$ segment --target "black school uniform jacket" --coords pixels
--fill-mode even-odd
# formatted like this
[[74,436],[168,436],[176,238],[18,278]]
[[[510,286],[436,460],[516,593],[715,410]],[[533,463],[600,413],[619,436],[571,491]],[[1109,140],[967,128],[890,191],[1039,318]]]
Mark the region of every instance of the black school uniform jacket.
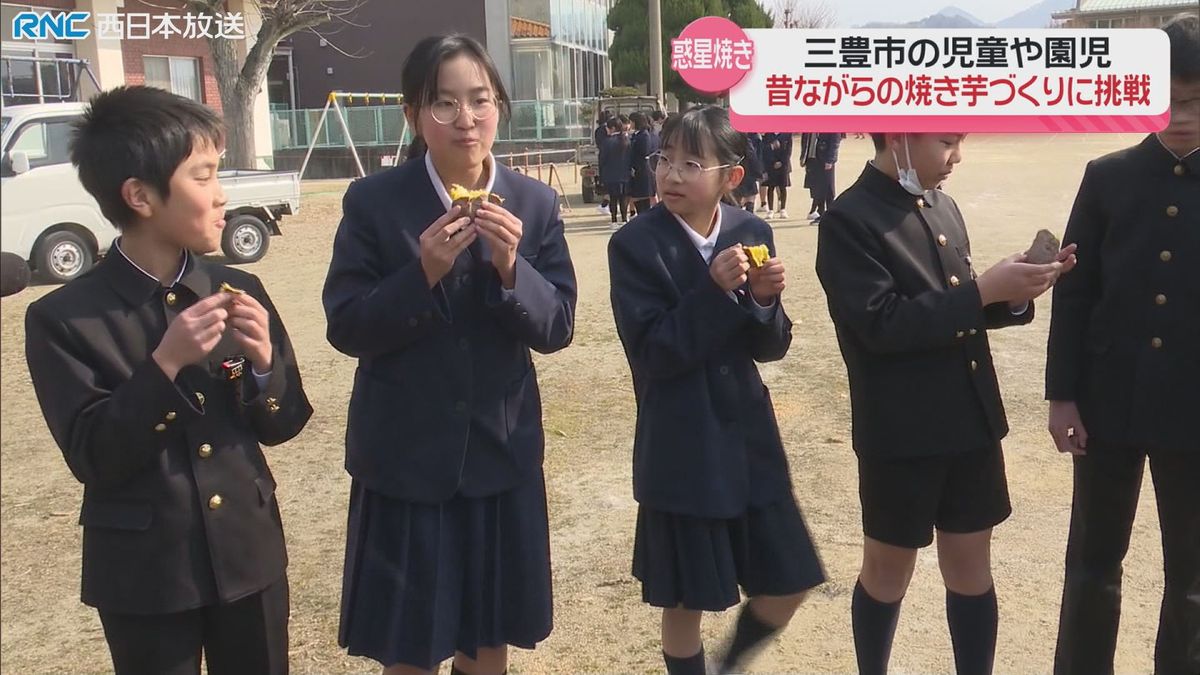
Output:
[[[790,174],[793,145],[793,136],[789,133],[770,132],[763,135],[762,144],[763,161],[767,174]],[[774,167],[775,162],[779,162],[783,165],[779,168]],[[778,142],[779,147],[773,148],[771,143]]]
[[1107,442],[1149,449],[1200,451],[1194,420],[1200,405],[1200,150],[1178,160],[1151,134],[1139,145],[1101,157],[1088,164],[1062,242],[1078,244],[1078,266],[1059,281],[1054,292],[1046,374],[1047,399],[1076,401],[1089,435]]
[[[730,518],[743,514],[748,506],[768,504],[791,495],[790,477],[769,394],[754,363],[781,360],[791,343],[791,323],[778,301],[766,323],[753,316],[747,289],[732,298],[712,281],[708,266],[673,215],[661,204],[615,232],[608,247],[611,281],[611,300],[617,329],[631,369],[638,411],[634,445],[634,496],[641,504],[663,511],[713,518]],[[774,255],[773,237],[769,225],[744,210],[721,204],[723,225],[713,256],[735,243],[768,245]]]
[[963,217],[954,201],[939,190],[927,191],[923,197],[912,196],[895,181],[869,163],[857,181],[837,199],[820,222],[816,264],[847,371],[851,398],[854,448],[861,456],[894,457],[954,454],[991,448],[1006,435],[1008,428],[988,342],[987,329],[1029,323],[1034,317],[1033,305],[1016,317],[1005,302],[982,306],[972,267],[970,245]]
[[[259,444],[278,445],[298,435],[311,414],[289,338],[261,282],[250,274],[189,256],[180,282],[166,289],[114,250],[91,271],[29,306],[26,318],[26,354],[36,394],[52,434],[75,477],[85,486],[80,521],[83,526],[82,601],[103,610],[120,613],[170,613],[240,599],[282,578],[287,562],[274,481]],[[240,380],[225,380],[219,364],[239,352],[228,333],[202,364],[184,367],[172,383],[151,358],[172,317],[201,298],[217,292],[223,281],[247,291],[269,311],[274,364],[263,391],[254,382],[248,360]]]
[[327,337],[336,349],[358,359],[346,433],[346,469],[370,490],[409,501],[439,504],[457,493],[478,498],[511,489],[540,469],[544,446],[540,394],[530,352],[551,353],[567,347],[573,336],[576,284],[554,190],[497,164],[493,192],[504,198],[503,206],[524,222],[518,250],[515,288],[506,296],[482,237],[459,256],[450,272],[430,290],[420,262],[419,235],[445,211],[422,160],[412,162],[353,182],[346,194],[323,297],[328,324]]

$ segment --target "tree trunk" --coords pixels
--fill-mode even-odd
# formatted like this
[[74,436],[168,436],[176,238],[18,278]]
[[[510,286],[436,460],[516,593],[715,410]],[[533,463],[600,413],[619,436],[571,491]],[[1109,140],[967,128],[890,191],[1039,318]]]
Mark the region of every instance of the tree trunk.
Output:
[[261,89],[273,53],[280,39],[278,31],[264,25],[257,37],[257,41],[239,68],[240,58],[232,40],[221,38],[210,38],[209,42],[226,125],[226,152],[223,168],[256,169],[254,117],[254,102]]
[[228,100],[224,97],[222,102],[226,127],[226,153],[223,164],[223,168],[256,169],[255,144],[255,132],[253,114],[255,94],[244,88],[238,86]]

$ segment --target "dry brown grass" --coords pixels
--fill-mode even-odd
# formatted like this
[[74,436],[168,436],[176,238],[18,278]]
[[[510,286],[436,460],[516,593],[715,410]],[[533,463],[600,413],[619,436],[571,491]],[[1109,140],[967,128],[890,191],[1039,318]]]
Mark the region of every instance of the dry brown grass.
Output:
[[[657,613],[643,604],[629,570],[635,508],[631,495],[630,456],[634,411],[628,376],[609,310],[606,256],[607,223],[592,207],[579,207],[566,221],[581,290],[575,343],[564,353],[537,359],[545,404],[548,482],[555,591],[555,632],[536,652],[515,652],[513,673],[660,672]],[[267,452],[277,479],[290,555],[292,671],[298,673],[376,673],[370,661],[347,657],[336,645],[348,485],[343,466],[343,432],[354,363],[327,346],[320,295],[345,182],[308,183],[303,213],[288,220],[266,259],[247,268],[263,278],[292,334],[315,415],[299,439]],[[754,664],[754,672],[853,672],[854,662],[849,622],[850,593],[857,570],[861,533],[844,371],[813,268],[816,229],[798,220],[774,225],[790,277],[784,305],[796,322],[794,348],[785,360],[762,369],[773,394],[798,496],[831,580],[813,593],[781,638]],[[23,313],[28,303],[50,290],[41,286],[3,300],[2,445],[2,637],[0,655],[6,673],[103,672],[111,668],[96,612],[78,601],[80,530],[76,523],[81,487],[72,479],[39,414],[23,359]],[[1041,396],[1048,310],[1045,302],[1033,326],[1001,331],[992,340],[1013,431],[1005,444],[1014,516],[996,531],[994,557],[1001,612],[997,672],[1048,672],[1052,662],[1070,498],[1070,461],[1055,452],[1044,430],[1046,409]],[[1025,247],[1041,226],[1060,233],[1086,160],[1138,140],[1127,136],[971,137],[966,141],[967,158],[947,189],[960,203],[971,228],[975,258],[982,267]],[[1149,672],[1162,583],[1161,556],[1151,489],[1148,480],[1125,569],[1125,600],[1117,658],[1119,672]],[[935,555],[925,551],[905,603],[893,657],[894,672],[950,672],[952,666]],[[848,186],[869,154],[870,141],[849,139],[842,149],[839,186]],[[714,648],[733,619],[730,613],[705,620],[705,641]],[[794,189],[792,214],[803,212],[808,198]],[[937,425],[941,411],[930,409],[928,423]]]

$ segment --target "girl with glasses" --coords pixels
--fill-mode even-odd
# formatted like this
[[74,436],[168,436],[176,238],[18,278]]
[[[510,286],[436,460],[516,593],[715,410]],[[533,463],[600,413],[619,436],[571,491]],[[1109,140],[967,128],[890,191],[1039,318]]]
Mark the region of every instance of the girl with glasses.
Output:
[[[739,163],[747,152],[745,136],[732,128],[726,110],[707,105],[668,119],[662,131],[662,150],[650,158],[662,202],[613,235],[609,245],[612,305],[618,331],[631,369],[638,412],[634,444],[634,493],[639,505],[633,556],[633,574],[641,581],[643,601],[662,610],[662,652],[669,674],[705,674],[706,667],[700,629],[702,611],[722,611],[739,603],[741,589],[750,597],[718,662],[720,672],[731,671],[787,624],[807,590],[824,581],[824,574],[792,492],[787,463],[769,395],[754,364],[782,359],[791,343],[791,323],[781,305],[786,270],[776,254],[770,226],[752,214],[721,199],[742,182],[744,170]],[[760,266],[753,267],[746,246],[766,247]]]
[[[551,631],[551,576],[543,460],[544,440],[540,396],[530,352],[549,353],[565,348],[572,338],[577,286],[554,190],[498,164],[491,153],[501,113],[510,103],[492,59],[478,42],[463,36],[435,36],[419,41],[403,66],[401,78],[408,122],[420,139],[412,161],[354,182],[346,194],[323,297],[331,345],[359,361],[348,413],[346,467],[352,477],[339,641],[351,653],[380,661],[387,675],[435,672],[443,660],[453,657],[451,672],[494,675],[507,671],[509,644],[530,650]],[[466,211],[448,196],[460,188],[489,192]]]

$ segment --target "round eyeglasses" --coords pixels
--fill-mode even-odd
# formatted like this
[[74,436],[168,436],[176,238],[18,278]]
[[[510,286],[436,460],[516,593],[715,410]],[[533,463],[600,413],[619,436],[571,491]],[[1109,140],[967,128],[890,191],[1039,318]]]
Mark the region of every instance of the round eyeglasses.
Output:
[[689,160],[678,164],[674,163],[662,153],[656,152],[647,157],[650,169],[659,177],[667,178],[674,169],[680,181],[686,183],[697,179],[706,172],[734,167],[741,161],[730,164],[724,164],[708,167],[704,167],[694,161]]
[[465,103],[449,99],[439,99],[434,101],[430,107],[432,116],[435,122],[444,125],[452,124],[457,120],[463,109],[467,110],[473,119],[477,121],[488,119],[494,116],[499,110],[493,97],[479,97]]

